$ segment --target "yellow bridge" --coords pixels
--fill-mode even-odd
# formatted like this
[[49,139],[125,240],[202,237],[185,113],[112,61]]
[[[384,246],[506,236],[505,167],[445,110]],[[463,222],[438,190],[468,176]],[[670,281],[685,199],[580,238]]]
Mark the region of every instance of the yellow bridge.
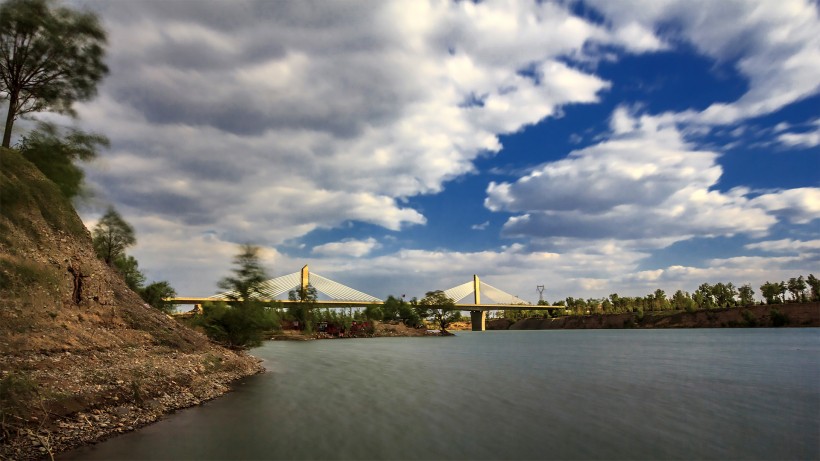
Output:
[[[381,305],[385,302],[378,298],[346,286],[315,273],[311,273],[306,264],[300,271],[265,281],[260,286],[260,301],[287,304],[300,302],[276,298],[291,291],[299,289],[305,290],[310,285],[319,292],[331,298],[330,300],[318,300],[313,304],[317,307],[364,307],[370,305]],[[564,306],[534,305],[481,281],[475,274],[471,281],[443,291],[447,297],[456,301],[455,310],[471,311],[472,331],[485,331],[486,311],[515,309],[532,310],[564,309]],[[237,293],[229,291],[204,298],[200,297],[180,297],[167,299],[168,302],[175,304],[200,304],[219,301],[230,302],[236,298]],[[494,303],[482,303],[482,293],[493,302]],[[459,303],[471,295],[473,303]]]

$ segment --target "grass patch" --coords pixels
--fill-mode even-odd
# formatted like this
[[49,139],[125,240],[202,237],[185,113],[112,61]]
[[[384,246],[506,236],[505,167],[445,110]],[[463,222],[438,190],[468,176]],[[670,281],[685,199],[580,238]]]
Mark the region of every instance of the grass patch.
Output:
[[59,284],[59,281],[51,268],[26,261],[17,260],[9,258],[4,258],[0,256],[0,290],[15,290],[20,288],[27,289],[34,285],[51,287]]
[[[57,185],[48,179],[30,162],[24,158],[15,150],[0,148],[0,157],[2,157],[2,169],[0,169],[0,196],[2,200],[0,215],[6,218],[11,224],[24,230],[33,239],[39,242],[42,238],[34,227],[32,213],[39,213],[52,229],[65,231],[76,236],[86,233],[85,226],[76,214],[72,205],[62,194]],[[4,242],[12,247],[14,242]]]

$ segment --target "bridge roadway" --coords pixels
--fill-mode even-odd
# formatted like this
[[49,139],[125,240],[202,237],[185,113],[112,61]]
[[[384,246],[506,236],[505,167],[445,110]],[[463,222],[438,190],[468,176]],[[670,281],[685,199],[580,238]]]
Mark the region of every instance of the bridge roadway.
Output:
[[[456,310],[473,311],[481,311],[485,312],[499,310],[536,310],[565,309],[565,306],[553,306],[520,304],[516,305],[506,304],[455,304]],[[361,301],[318,300],[312,303],[316,307],[334,307],[338,308],[347,307],[365,307],[371,305],[383,305],[385,302]],[[230,300],[210,298],[181,297],[179,298],[168,298],[166,301],[173,304],[180,304],[189,305],[202,304],[208,302],[225,302],[229,304],[235,302]],[[293,304],[300,304],[300,301],[268,299],[259,299],[259,301],[266,303],[280,303],[284,305]]]
[[[354,307],[364,307],[372,305],[383,305],[384,301],[370,295],[340,284],[317,274],[311,274],[306,264],[301,271],[264,282],[262,286],[268,293],[262,292],[269,299],[259,299],[259,301],[286,305],[301,302],[297,301],[274,299],[286,291],[301,287],[302,291],[311,286],[326,295],[338,298],[334,300],[318,300],[312,303],[316,307],[333,307],[337,308]],[[465,299],[471,292],[475,303],[454,305],[455,310],[470,311],[473,331],[485,331],[486,312],[497,310],[538,310],[563,309],[564,306],[533,305],[480,281],[478,275],[473,275],[473,280],[444,291],[448,298],[456,300]],[[173,304],[199,304],[221,301],[231,303],[232,301],[211,297],[206,298],[194,297],[178,297],[165,300]],[[481,295],[482,287],[489,292],[491,299],[509,298],[512,302],[504,304],[481,304]],[[315,283],[311,283],[311,276],[315,279]],[[220,296],[225,296],[230,293],[226,292]]]

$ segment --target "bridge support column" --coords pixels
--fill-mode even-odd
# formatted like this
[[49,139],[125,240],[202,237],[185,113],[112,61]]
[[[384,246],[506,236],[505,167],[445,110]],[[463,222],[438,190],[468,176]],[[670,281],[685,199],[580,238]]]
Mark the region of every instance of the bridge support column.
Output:
[[472,331],[485,331],[486,313],[485,311],[470,311],[471,317]]
[[[471,319],[472,331],[485,331],[486,311],[470,311],[471,315]],[[473,286],[474,290],[474,304],[478,305],[481,304],[480,291],[480,281],[478,276],[474,274]]]

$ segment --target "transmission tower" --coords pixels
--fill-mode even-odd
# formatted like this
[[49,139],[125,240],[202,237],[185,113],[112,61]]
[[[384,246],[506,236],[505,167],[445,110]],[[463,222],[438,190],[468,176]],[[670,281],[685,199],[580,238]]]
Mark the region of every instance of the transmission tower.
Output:
[[538,285],[536,288],[539,294],[539,303],[543,301],[543,294],[545,287],[544,285]]

